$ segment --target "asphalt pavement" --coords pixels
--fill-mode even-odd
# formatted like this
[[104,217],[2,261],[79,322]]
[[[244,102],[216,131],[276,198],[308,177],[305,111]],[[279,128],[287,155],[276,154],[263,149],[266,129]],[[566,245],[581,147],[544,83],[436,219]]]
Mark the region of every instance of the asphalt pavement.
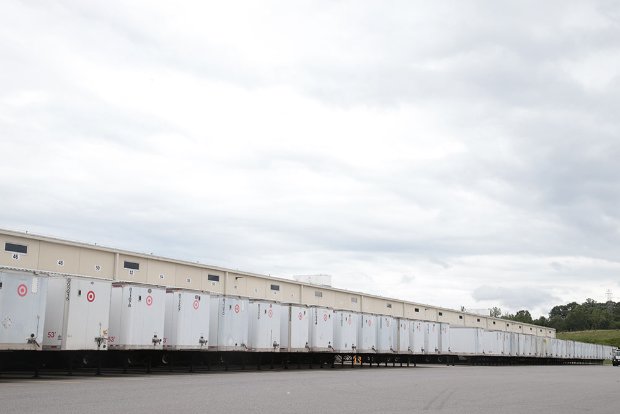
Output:
[[45,413],[227,413],[241,414],[258,413],[434,413],[554,413],[619,413],[620,368],[609,366],[454,366],[429,365],[406,368],[377,368],[293,370],[250,372],[221,372],[186,374],[169,373],[92,376],[59,376],[28,379],[0,376],[0,412],[4,414]]

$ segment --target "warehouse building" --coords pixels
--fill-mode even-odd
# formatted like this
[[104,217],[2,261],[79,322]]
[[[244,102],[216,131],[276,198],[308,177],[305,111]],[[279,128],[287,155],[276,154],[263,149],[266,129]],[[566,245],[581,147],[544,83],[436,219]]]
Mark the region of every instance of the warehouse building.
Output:
[[291,280],[162,257],[12,231],[0,230],[0,267],[109,280],[115,282],[124,282],[206,292],[210,294],[275,302],[281,304],[324,307],[329,309],[448,324],[452,327],[481,328],[490,331],[510,332],[548,338],[555,338],[555,329],[516,322],[418,303]]

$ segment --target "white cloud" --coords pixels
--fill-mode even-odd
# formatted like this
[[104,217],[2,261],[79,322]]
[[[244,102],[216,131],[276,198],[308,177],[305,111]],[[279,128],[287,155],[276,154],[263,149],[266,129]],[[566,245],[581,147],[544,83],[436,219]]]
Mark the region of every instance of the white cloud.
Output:
[[618,6],[605,2],[537,2],[464,4],[325,2],[216,3],[118,2],[8,2],[0,19],[0,152],[5,156],[0,166],[0,227],[37,232],[282,276],[330,272],[337,286],[451,307],[528,306],[540,314],[559,301],[598,299],[617,282],[620,218],[618,214],[619,100],[617,60],[620,35]]

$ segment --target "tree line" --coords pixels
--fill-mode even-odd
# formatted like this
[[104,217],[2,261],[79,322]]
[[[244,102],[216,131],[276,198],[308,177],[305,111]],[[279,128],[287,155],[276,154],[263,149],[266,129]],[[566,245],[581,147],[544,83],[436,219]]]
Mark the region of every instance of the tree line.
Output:
[[598,302],[589,298],[581,304],[574,302],[563,305],[554,306],[549,313],[548,317],[542,316],[537,319],[533,319],[529,310],[519,310],[514,314],[506,313],[502,314],[501,309],[496,307],[492,308],[490,311],[491,316],[498,317],[509,320],[555,328],[558,332],[569,331],[575,331],[599,329],[620,329],[620,302]]

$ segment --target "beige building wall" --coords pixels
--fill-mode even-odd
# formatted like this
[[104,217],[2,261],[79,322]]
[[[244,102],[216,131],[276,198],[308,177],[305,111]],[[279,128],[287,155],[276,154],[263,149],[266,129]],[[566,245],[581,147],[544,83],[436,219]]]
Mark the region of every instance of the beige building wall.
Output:
[[335,304],[334,297],[334,291],[328,288],[311,285],[303,285],[301,289],[301,303],[308,305],[312,305],[333,308]]
[[488,330],[503,331],[505,330],[505,325],[501,323],[501,321],[494,318],[487,318],[487,326],[484,328]]
[[230,272],[226,272],[225,285],[225,289],[224,293],[227,295],[234,296],[248,297],[248,291],[247,287],[248,283],[248,279],[245,275],[238,273]]
[[432,312],[429,312],[429,308],[427,305],[413,304],[406,304],[404,308],[404,317],[408,319],[426,321],[433,320],[428,318],[434,317]]
[[119,254],[116,265],[115,280],[119,281],[141,283],[147,283],[148,265],[148,259],[140,257],[123,254]]
[[486,321],[486,317],[485,317],[481,315],[477,315],[465,314],[464,317],[464,326],[473,327],[485,328],[487,323]]
[[290,283],[279,281],[281,290],[280,297],[282,303],[291,304],[301,304],[301,292],[302,286],[294,283]]
[[79,268],[79,255],[80,249],[71,246],[67,246],[45,242],[40,242],[39,247],[39,252],[38,269],[41,270],[59,273],[78,274]]
[[[2,249],[2,253],[0,256],[0,264],[4,266],[32,270],[40,270],[38,266],[39,254],[39,241],[27,238],[8,235],[0,234],[0,245]],[[26,249],[26,253],[9,250],[13,247],[9,245],[14,245],[19,248],[23,247]]]
[[[163,273],[166,277],[165,286],[173,286],[179,288],[195,290],[202,290],[203,277],[204,269],[196,267],[180,264],[174,264],[171,270],[173,271],[172,278],[168,278],[168,273]],[[151,265],[149,262],[149,270],[151,269]]]
[[214,294],[223,294],[225,289],[224,289],[226,278],[226,272],[214,269],[201,269],[201,290]]
[[246,282],[247,290],[247,296],[253,299],[267,299],[267,291],[270,287],[265,285],[267,285],[266,281],[258,278],[249,277]]
[[504,331],[507,332],[512,332],[515,326],[518,326],[518,322],[510,321],[505,321],[504,324]]
[[87,276],[112,280],[114,277],[114,269],[115,255],[114,253],[85,248],[79,248],[79,265],[78,274]]
[[[176,273],[175,264],[169,262],[153,259],[147,259],[146,278],[146,283],[151,284],[169,287],[175,287],[175,281]],[[182,288],[187,286],[182,285],[180,286],[176,286]],[[189,286],[191,283],[187,283]]]
[[439,310],[438,312],[437,321],[443,323],[448,323],[455,326],[464,326],[464,316],[462,313],[448,310]]
[[402,301],[396,300],[388,300],[384,301],[386,302],[387,311],[386,313],[396,318],[400,318],[404,317],[404,305]]
[[361,295],[356,294],[352,294],[348,292],[334,292],[334,308],[340,310],[346,310],[350,311],[361,312]]
[[367,313],[383,315],[388,315],[396,317],[404,317],[404,310],[402,301],[380,298],[368,296],[363,296],[361,310],[363,313]]
[[437,322],[438,320],[438,314],[439,310],[435,308],[428,306],[427,306],[423,309],[425,309],[425,314],[426,318],[425,320],[433,322]]

